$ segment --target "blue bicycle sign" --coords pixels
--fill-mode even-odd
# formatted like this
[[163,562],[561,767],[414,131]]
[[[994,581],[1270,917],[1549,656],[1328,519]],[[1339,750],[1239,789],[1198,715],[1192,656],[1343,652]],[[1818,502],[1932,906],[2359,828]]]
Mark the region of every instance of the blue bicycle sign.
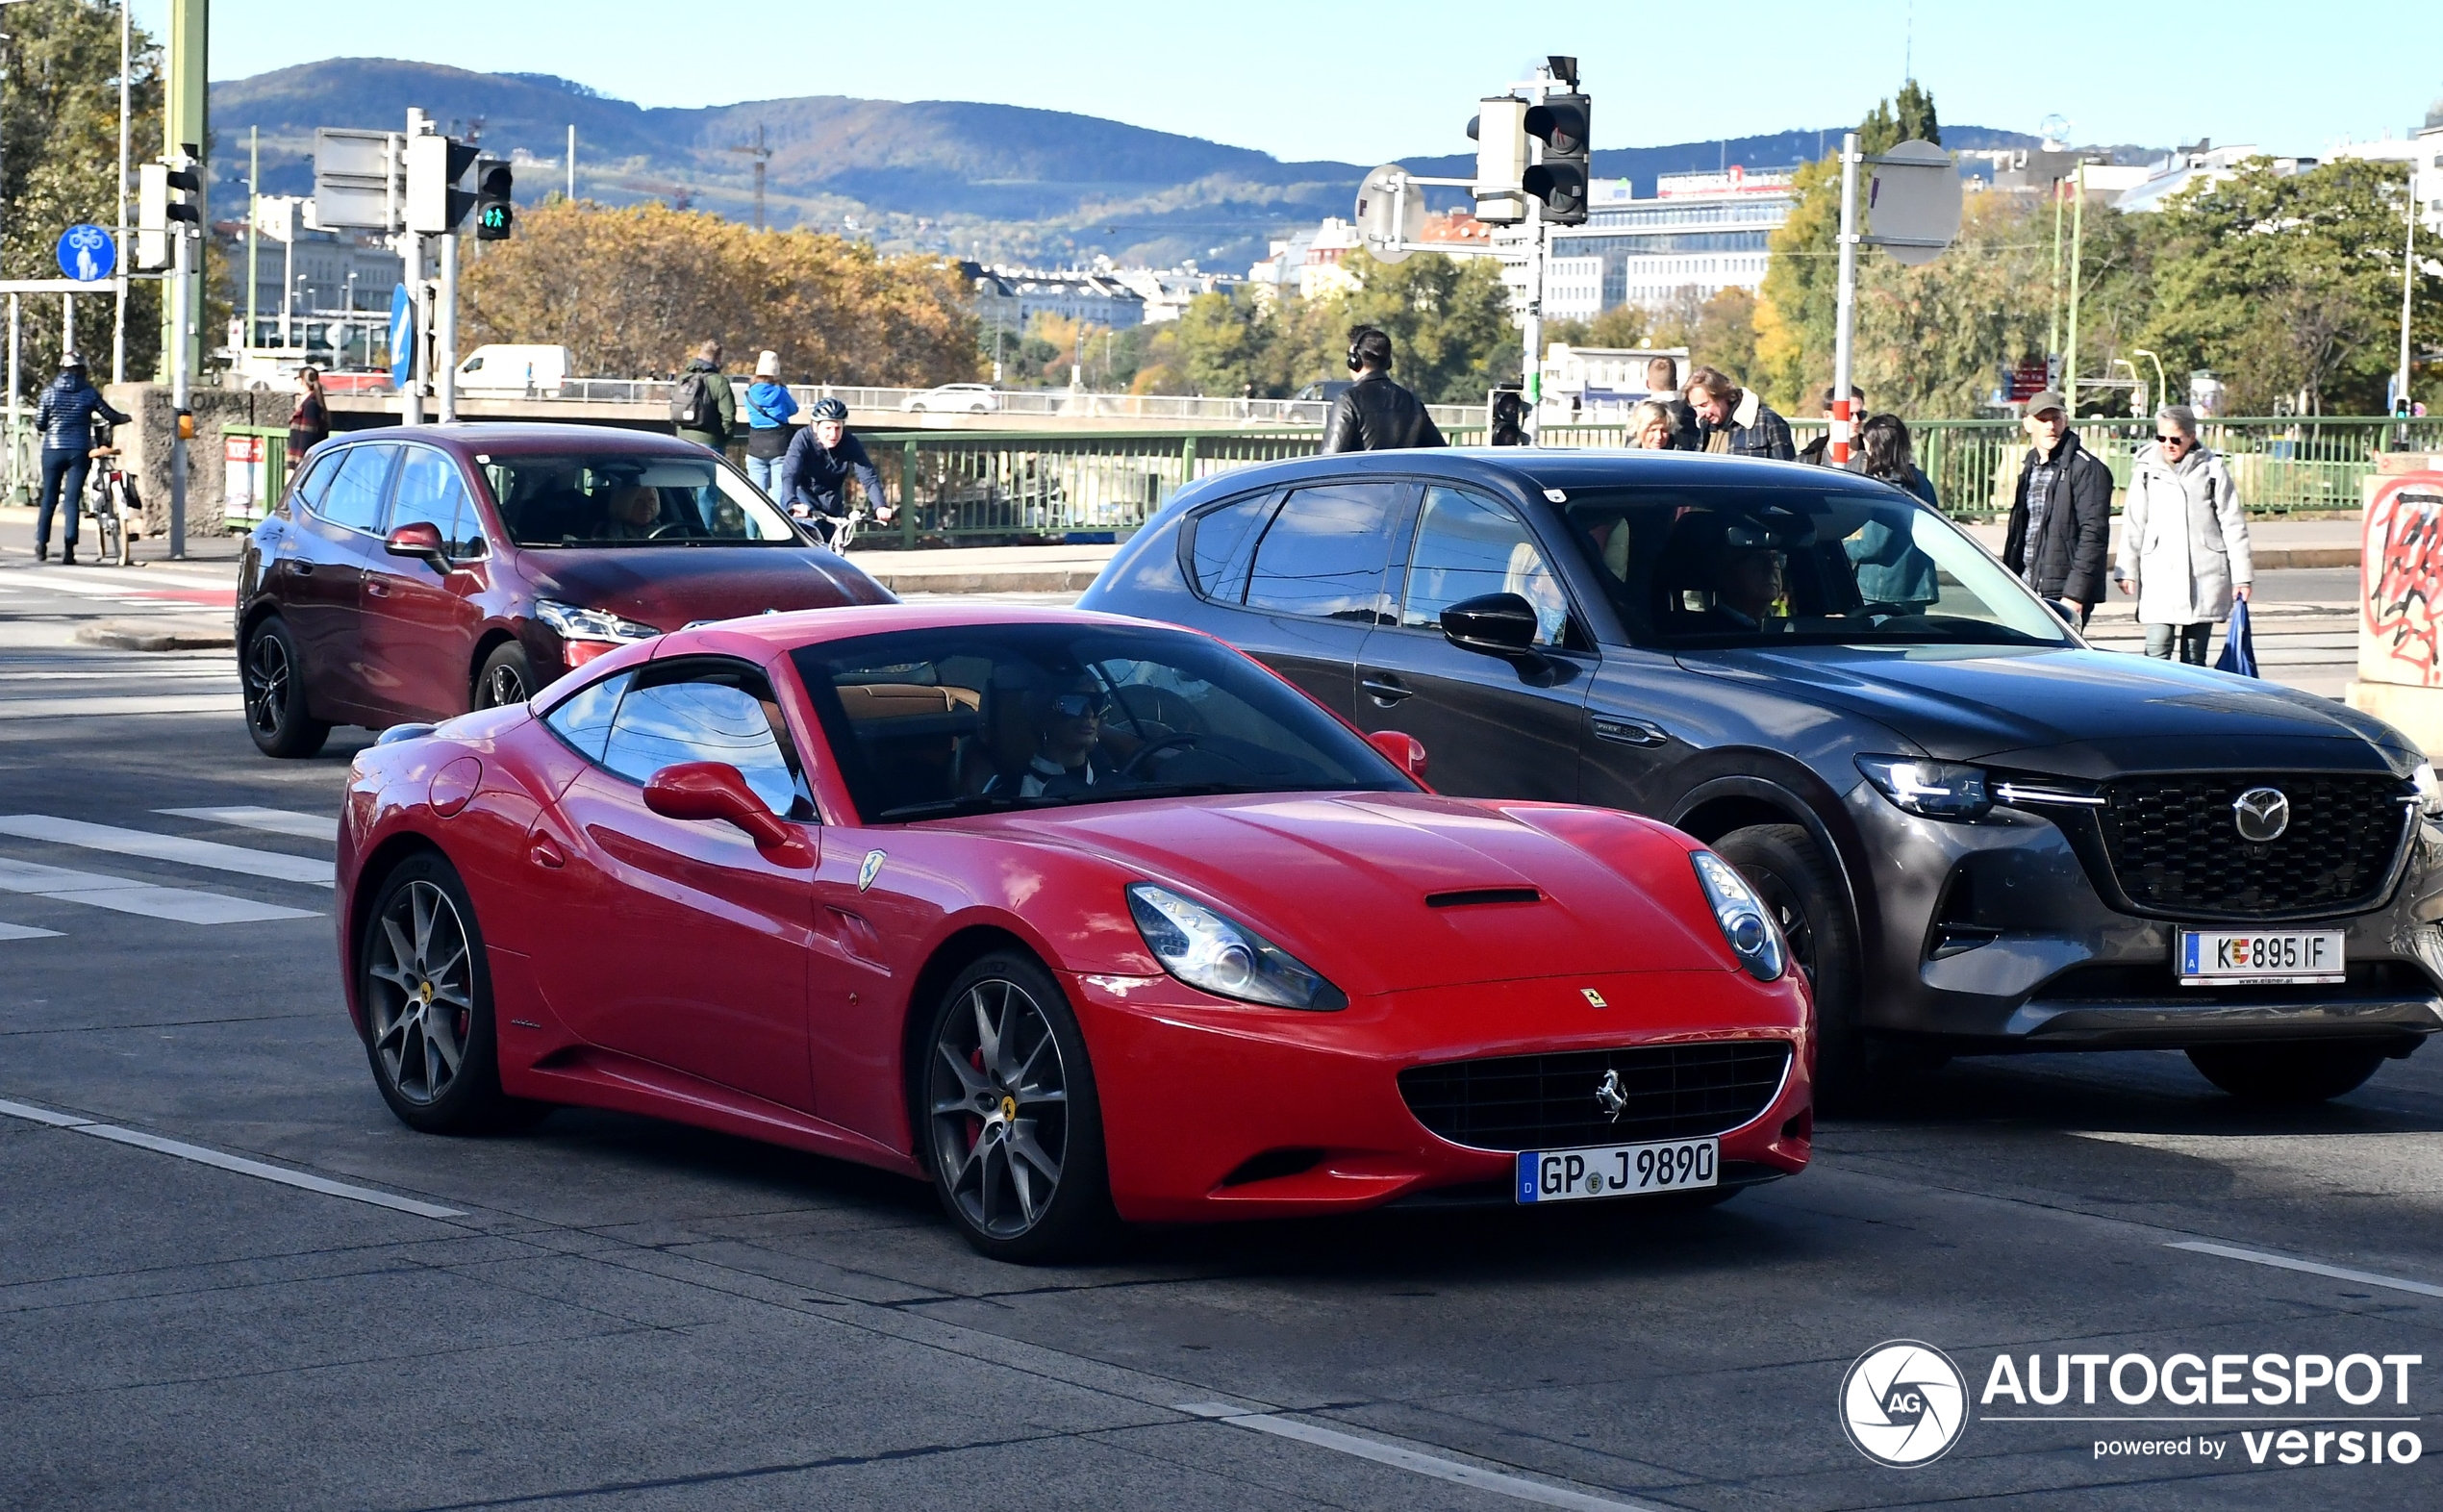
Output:
[[110,278],[115,267],[117,253],[115,242],[110,231],[97,225],[84,223],[67,228],[57,244],[57,263],[64,276],[81,282],[97,283]]

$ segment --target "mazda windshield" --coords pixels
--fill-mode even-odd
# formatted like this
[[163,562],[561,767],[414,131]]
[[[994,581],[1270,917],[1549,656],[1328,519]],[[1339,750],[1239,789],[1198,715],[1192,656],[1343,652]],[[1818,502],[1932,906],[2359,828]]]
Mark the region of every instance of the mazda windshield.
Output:
[[962,815],[1193,794],[1332,791],[1415,792],[1415,785],[1363,739],[1256,665],[1199,635],[1071,624],[984,625],[883,634],[806,646],[793,653],[852,798],[868,822],[895,822]]
[[1564,511],[1572,536],[1588,557],[1636,643],[1677,647],[1770,646],[1801,643],[2066,645],[2073,643],[2060,618],[1987,553],[1941,516],[1898,492],[1815,492],[1786,487],[1574,490]]
[[738,475],[712,459],[653,453],[575,455],[514,455],[486,457],[480,464],[511,539],[519,546],[606,548],[659,546],[804,545],[808,542],[782,514]]

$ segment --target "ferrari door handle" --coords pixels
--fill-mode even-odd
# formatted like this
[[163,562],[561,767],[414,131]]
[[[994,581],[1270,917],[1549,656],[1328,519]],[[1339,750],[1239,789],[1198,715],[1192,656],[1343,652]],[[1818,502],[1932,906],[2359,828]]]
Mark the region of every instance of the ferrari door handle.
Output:
[[529,858],[534,864],[549,869],[560,869],[565,865],[566,857],[562,850],[548,838],[537,837],[530,842]]
[[1412,695],[1413,692],[1396,679],[1376,676],[1364,679],[1360,685],[1363,690],[1379,703],[1388,706],[1403,700]]
[[1668,743],[1670,736],[1662,727],[1648,720],[1598,716],[1592,719],[1594,732],[1599,740],[1634,746],[1655,746]]

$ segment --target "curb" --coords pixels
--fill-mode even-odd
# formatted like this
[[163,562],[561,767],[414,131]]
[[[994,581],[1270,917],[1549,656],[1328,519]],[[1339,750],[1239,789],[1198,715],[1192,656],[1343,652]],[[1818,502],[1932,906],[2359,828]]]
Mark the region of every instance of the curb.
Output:
[[2255,567],[2262,570],[2307,568],[2358,567],[2361,562],[2361,548],[2355,546],[2332,547],[2272,547],[2253,552],[2253,561]]
[[895,593],[1082,592],[1099,574],[1099,568],[1062,567],[954,570],[866,568],[869,576]]
[[189,623],[149,623],[139,620],[114,620],[81,626],[72,635],[79,643],[121,650],[151,652],[200,649],[234,649],[235,631]]

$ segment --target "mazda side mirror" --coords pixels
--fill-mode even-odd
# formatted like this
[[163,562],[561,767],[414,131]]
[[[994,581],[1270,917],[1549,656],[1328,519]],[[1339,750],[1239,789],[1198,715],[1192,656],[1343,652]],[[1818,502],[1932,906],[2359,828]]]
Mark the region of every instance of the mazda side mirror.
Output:
[[1536,610],[1524,596],[1510,592],[1469,598],[1445,608],[1440,617],[1446,639],[1457,648],[1508,660],[1524,670],[1542,666],[1545,658],[1534,648],[1541,627]]
[[1422,784],[1426,780],[1427,755],[1424,744],[1414,736],[1396,730],[1383,730],[1370,733],[1367,737],[1370,743],[1408,776]]
[[384,548],[389,555],[414,558],[424,561],[437,572],[445,575],[452,569],[444,542],[437,525],[424,521],[413,521],[394,528],[385,540]]
[[644,785],[643,794],[646,808],[660,817],[686,821],[725,821],[745,832],[766,856],[788,865],[811,865],[811,857],[796,832],[768,809],[736,768],[720,762],[702,761],[675,764],[657,770]]

